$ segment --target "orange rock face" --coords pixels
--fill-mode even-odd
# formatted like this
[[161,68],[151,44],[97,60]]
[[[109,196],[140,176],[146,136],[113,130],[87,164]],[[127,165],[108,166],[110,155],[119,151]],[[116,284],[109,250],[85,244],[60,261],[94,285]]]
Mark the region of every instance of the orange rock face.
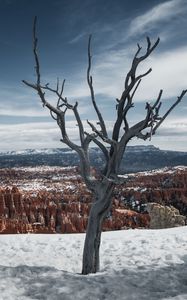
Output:
[[[0,170],[0,175],[3,183],[0,189],[0,233],[6,234],[11,233],[78,233],[85,232],[87,224],[89,212],[92,200],[90,192],[86,188],[75,168],[69,168],[57,175],[57,170],[51,171],[31,173],[21,170],[11,170]],[[118,230],[126,228],[149,228],[150,222],[149,214],[142,210],[141,205],[150,202],[156,202],[165,205],[172,205],[179,209],[183,215],[187,215],[187,171],[183,171],[170,174],[155,174],[148,176],[141,174],[135,177],[126,184],[121,185],[115,188],[112,208],[103,225],[103,230]],[[44,186],[33,188],[33,185],[41,181]],[[31,187],[24,189],[27,182],[34,183]]]
[[4,234],[13,233],[26,233],[30,232],[39,233],[55,233],[53,226],[46,226],[44,219],[44,215],[42,209],[38,207],[32,207],[29,202],[27,198],[24,198],[17,188],[13,187],[12,189],[7,188],[3,190],[2,188],[0,191],[0,233],[6,233]]
[[[65,198],[61,193],[61,198],[59,193],[40,191],[36,195],[29,192],[22,194],[15,186],[11,189],[8,188],[0,190],[0,233],[28,233],[26,232],[35,233],[80,233],[86,231],[89,211],[91,203],[91,195],[87,201],[88,202],[80,202],[79,198],[68,196],[66,193]],[[116,200],[111,212],[111,216],[106,219],[103,226],[103,230],[117,230],[123,228],[148,227],[149,219],[147,214],[143,215],[123,208],[119,201]]]

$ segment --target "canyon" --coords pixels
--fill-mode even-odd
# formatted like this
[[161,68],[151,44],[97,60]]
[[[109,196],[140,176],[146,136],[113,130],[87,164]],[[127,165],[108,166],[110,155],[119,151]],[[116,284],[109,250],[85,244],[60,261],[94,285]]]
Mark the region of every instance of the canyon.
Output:
[[[27,233],[80,233],[86,231],[88,216],[92,200],[92,196],[86,188],[84,183],[81,178],[78,167],[55,167],[41,166],[37,167],[1,168],[0,170],[1,185],[0,186],[0,234]],[[182,215],[187,216],[187,167],[175,167],[147,172],[142,172],[125,175],[121,175],[121,179],[127,182],[116,186],[113,196],[113,205],[103,225],[103,231],[136,228],[150,228],[150,216],[147,210],[147,203],[156,203],[160,205],[174,206]]]

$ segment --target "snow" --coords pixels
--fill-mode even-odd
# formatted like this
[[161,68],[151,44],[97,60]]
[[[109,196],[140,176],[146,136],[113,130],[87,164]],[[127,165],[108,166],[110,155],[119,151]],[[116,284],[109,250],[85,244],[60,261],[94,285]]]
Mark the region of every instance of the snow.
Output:
[[185,171],[187,170],[187,166],[181,166],[183,165],[179,166],[170,167],[166,167],[158,169],[154,169],[149,171],[143,171],[134,173],[124,174],[118,175],[119,178],[126,179],[142,176],[149,176],[157,174],[173,174],[179,171]]
[[53,172],[58,172],[64,170],[64,171],[69,170],[75,170],[76,168],[77,167],[73,167],[67,166],[69,167],[53,166],[49,166],[43,165],[45,166],[38,166],[32,167],[34,166],[28,167],[19,167],[11,168],[12,170],[19,171],[21,170],[22,171],[34,173],[41,172],[39,173],[43,172],[46,173],[50,171]]
[[178,227],[178,228],[155,230],[133,230],[106,232],[102,234],[101,255],[101,269],[100,273],[83,276],[80,274],[81,268],[81,261],[85,234],[81,234],[31,235],[33,234],[21,235],[0,235],[0,255],[1,259],[0,268],[0,300],[25,300],[29,299],[66,300],[80,300],[78,299],[99,300],[103,299],[110,300],[135,300],[139,299],[144,300],[164,299],[180,300],[187,299],[187,227]]
[[49,155],[52,154],[71,154],[75,153],[75,151],[68,148],[65,150],[61,148],[44,148],[40,149],[28,149],[13,151],[0,151],[0,156],[3,155],[26,155],[45,154]]
[[155,151],[160,151],[160,149],[159,148],[152,145],[137,145],[135,146],[127,146],[126,152],[147,152],[152,151],[150,152]]
[[[21,172],[21,177],[19,178],[16,177],[10,180],[8,185],[6,179],[4,184],[3,180],[1,183],[1,187],[5,188],[9,187],[11,189],[13,185],[17,186],[22,192],[27,191],[36,191],[36,192],[44,190],[49,191],[55,191],[53,190],[63,191],[69,188],[73,190],[76,189],[76,186],[72,184],[72,181],[78,181],[81,177],[78,173],[77,175],[76,167],[70,167],[48,166],[38,166],[34,167],[19,167],[11,168],[11,171],[20,174]],[[81,184],[84,185],[84,183]]]

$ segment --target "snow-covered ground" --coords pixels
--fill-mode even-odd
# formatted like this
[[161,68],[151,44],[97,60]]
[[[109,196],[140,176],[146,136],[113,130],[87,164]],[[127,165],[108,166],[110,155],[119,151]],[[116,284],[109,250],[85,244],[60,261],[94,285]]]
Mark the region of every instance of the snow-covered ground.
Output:
[[80,275],[81,269],[81,261],[84,239],[84,234],[60,235],[34,235],[30,234],[24,235],[0,235],[0,300],[24,300],[29,299],[66,300],[70,299],[77,300],[113,300],[152,300],[156,299],[169,300],[182,300],[187,299],[187,227],[179,227],[179,228],[156,230],[135,230],[108,232],[103,233],[102,237],[101,254],[101,271],[97,274],[85,276]]

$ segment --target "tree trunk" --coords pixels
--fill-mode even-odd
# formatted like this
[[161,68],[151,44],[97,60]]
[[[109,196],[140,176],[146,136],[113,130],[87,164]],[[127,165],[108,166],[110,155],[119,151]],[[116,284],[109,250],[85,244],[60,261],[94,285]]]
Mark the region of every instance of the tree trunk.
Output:
[[91,273],[95,273],[99,271],[100,263],[99,255],[101,236],[102,227],[103,221],[105,218],[111,206],[112,198],[112,193],[114,188],[113,184],[108,187],[100,187],[100,190],[97,196],[96,200],[92,205],[89,216],[84,247],[83,257],[83,261],[82,274],[86,275],[87,274]]

